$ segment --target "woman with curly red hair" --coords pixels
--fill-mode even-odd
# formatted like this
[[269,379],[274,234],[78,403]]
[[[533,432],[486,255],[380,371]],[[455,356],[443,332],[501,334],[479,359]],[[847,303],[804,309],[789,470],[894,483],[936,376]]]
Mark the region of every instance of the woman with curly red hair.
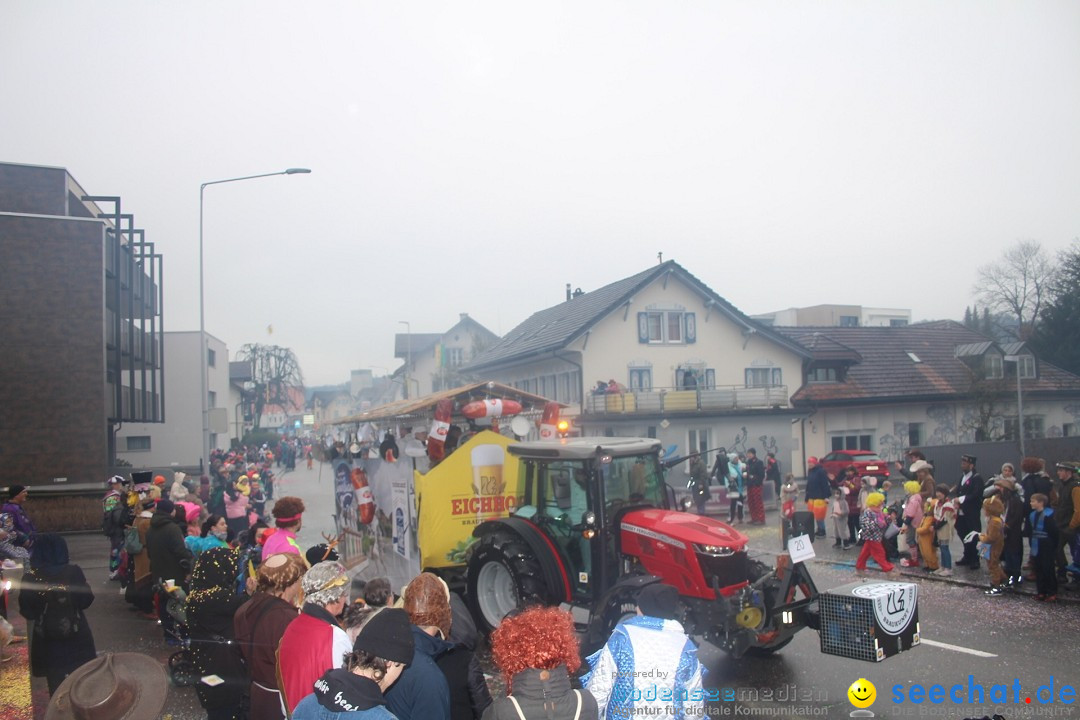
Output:
[[493,656],[506,681],[508,697],[495,701],[484,713],[483,720],[520,720],[524,718],[548,717],[554,720],[598,720],[597,702],[587,690],[576,690],[571,687],[570,677],[581,665],[578,644],[571,615],[556,608],[529,608],[515,616],[505,618],[492,635]]

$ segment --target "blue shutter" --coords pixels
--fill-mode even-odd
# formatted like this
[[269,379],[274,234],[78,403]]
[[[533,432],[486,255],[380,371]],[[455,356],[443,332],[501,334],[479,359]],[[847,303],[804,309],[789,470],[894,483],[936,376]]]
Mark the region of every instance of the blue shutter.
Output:
[[638,312],[638,329],[639,343],[648,343],[649,339],[648,313],[644,312]]
[[687,344],[691,344],[696,342],[696,318],[695,313],[689,312],[684,314],[685,330],[685,339]]

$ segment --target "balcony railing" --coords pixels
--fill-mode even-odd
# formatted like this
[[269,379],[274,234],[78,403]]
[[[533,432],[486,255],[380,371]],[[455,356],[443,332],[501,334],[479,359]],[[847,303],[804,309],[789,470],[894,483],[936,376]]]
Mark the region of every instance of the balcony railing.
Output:
[[584,414],[647,414],[713,412],[784,407],[789,405],[788,388],[783,385],[764,387],[723,386],[703,389],[655,388],[648,390],[631,390],[622,393],[600,394],[589,395],[584,402]]

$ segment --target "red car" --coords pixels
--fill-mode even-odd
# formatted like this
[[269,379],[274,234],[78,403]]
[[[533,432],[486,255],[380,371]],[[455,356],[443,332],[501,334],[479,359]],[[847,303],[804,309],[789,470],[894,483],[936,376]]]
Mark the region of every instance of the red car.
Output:
[[870,475],[885,479],[889,477],[890,473],[887,462],[883,460],[874,452],[865,450],[838,450],[829,453],[822,457],[820,463],[829,474],[839,478],[843,476],[847,467],[854,465],[858,476]]

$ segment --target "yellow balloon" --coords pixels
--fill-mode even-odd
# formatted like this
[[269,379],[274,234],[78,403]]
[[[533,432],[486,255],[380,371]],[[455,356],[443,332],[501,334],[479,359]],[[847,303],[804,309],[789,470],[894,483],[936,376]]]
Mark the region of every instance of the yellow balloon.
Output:
[[874,702],[876,698],[876,688],[872,683],[864,678],[860,678],[851,685],[848,690],[848,697],[851,704],[857,708],[865,709],[871,706]]

